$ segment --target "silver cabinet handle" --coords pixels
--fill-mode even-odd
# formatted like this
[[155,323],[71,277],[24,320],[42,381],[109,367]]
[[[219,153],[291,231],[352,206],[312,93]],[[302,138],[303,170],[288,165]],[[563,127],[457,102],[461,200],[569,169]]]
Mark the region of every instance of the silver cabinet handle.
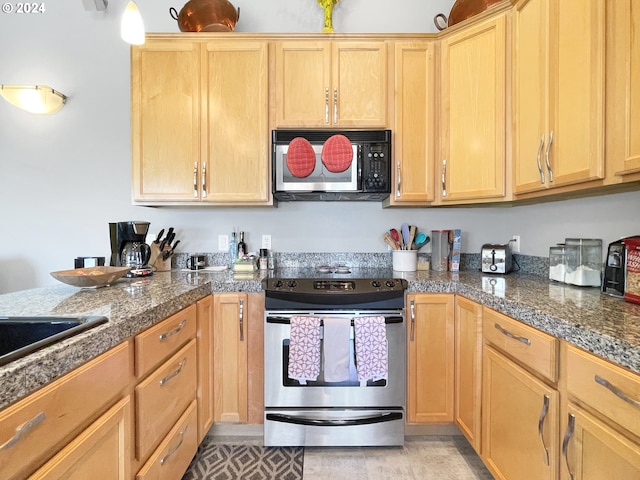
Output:
[[325,124],[329,124],[329,89],[327,86],[325,89]]
[[203,162],[203,166],[201,179],[202,189],[202,198],[206,198],[207,196],[206,176],[206,162]]
[[401,166],[399,160],[396,167],[397,171],[397,181],[396,192],[396,196],[398,199],[401,195]]
[[240,337],[240,341],[244,341],[244,301],[240,299],[239,304],[239,321]]
[[194,196],[194,198],[198,198],[198,188],[197,181],[198,167],[198,163],[194,162],[193,182]]
[[635,407],[636,408],[640,409],[640,401],[634,399],[627,395],[623,392],[613,385],[608,381],[598,375],[595,375],[595,382],[602,386],[606,388],[619,398]]
[[549,141],[546,150],[545,155],[545,159],[546,165],[549,175],[549,181],[550,183],[554,181],[553,172],[553,171],[550,164],[549,157],[551,145],[553,141],[553,131],[550,132]]
[[338,93],[337,88],[334,88],[334,123],[337,123],[338,121]]
[[167,332],[163,333],[159,335],[159,340],[162,341],[176,334],[180,333],[186,324],[186,319],[185,318],[174,330]]
[[447,159],[443,160],[442,171],[442,176],[441,180],[442,184],[442,196],[445,197],[447,196],[446,185],[446,165]]
[[188,425],[179,433],[180,437],[180,440],[177,445],[160,460],[160,464],[162,465],[172,456],[176,453],[181,446],[184,440],[184,435],[188,429]]
[[186,363],[187,358],[185,357],[180,363],[177,370],[168,375],[162,379],[160,381],[160,385],[162,386],[168,382],[170,380],[180,374],[184,367]]
[[501,333],[509,338],[516,340],[526,345],[530,345],[531,343],[529,339],[525,337],[518,336],[506,330],[497,323],[494,324],[494,325],[496,329],[500,331]]
[[414,341],[415,320],[415,304],[414,300],[410,300],[410,315],[411,319],[410,336],[410,341]]
[[6,442],[0,446],[0,450],[9,449],[19,441],[26,435],[34,428],[45,420],[46,416],[44,412],[40,412],[33,418],[17,428],[16,429],[16,434]]
[[567,429],[566,429],[562,445],[562,453],[564,457],[567,470],[570,480],[574,480],[574,475],[570,468],[568,456],[568,446],[574,431],[575,423],[575,417],[573,414],[569,414],[568,417]]
[[537,165],[540,175],[540,183],[544,185],[545,181],[545,177],[541,162],[541,154],[543,149],[544,143],[544,135],[543,135],[540,142],[539,148],[537,154]]
[[544,423],[549,410],[549,406],[550,398],[548,395],[544,395],[543,400],[543,406],[540,415],[538,425],[538,431],[539,435],[544,451],[544,457],[545,465],[549,466],[550,462],[549,457],[549,452],[544,440],[544,432],[543,434]]

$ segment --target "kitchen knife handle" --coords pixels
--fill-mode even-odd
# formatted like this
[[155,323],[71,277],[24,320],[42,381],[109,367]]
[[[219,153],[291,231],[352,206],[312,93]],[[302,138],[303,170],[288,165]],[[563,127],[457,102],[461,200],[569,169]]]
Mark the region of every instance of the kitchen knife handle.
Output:
[[549,181],[550,183],[554,181],[553,175],[553,171],[550,164],[549,157],[551,145],[553,141],[553,136],[554,132],[552,131],[550,132],[549,141],[546,150],[545,155],[545,159],[546,165],[549,175]]
[[640,401],[637,400],[630,397],[613,385],[608,381],[598,375],[595,375],[594,379],[596,383],[604,387],[616,396],[626,402],[638,409],[640,409]]
[[442,171],[442,176],[441,180],[442,184],[442,196],[445,197],[447,196],[446,185],[446,165],[447,159],[443,160]]
[[188,425],[186,425],[184,429],[179,433],[180,437],[180,439],[177,445],[169,452],[163,457],[161,458],[160,463],[162,465],[172,456],[177,452],[183,443],[184,439],[184,435],[188,429]]
[[206,176],[206,162],[203,162],[203,166],[201,179],[202,187],[202,198],[206,198],[207,196]]
[[575,416],[569,412],[568,417],[567,429],[566,429],[562,444],[562,454],[564,457],[567,470],[570,480],[574,480],[574,475],[570,468],[568,456],[568,446],[572,436],[573,436],[575,423]]
[[325,90],[325,124],[329,124],[329,87],[326,87]]
[[16,429],[16,434],[6,442],[0,446],[0,451],[11,447],[19,441],[35,427],[43,421],[44,421],[46,417],[45,412],[40,412],[34,417]]
[[338,121],[338,93],[337,88],[334,88],[334,99],[333,97],[334,103],[334,123],[337,123]]
[[545,419],[546,419],[549,409],[550,396],[544,394],[543,401],[543,406],[540,415],[538,425],[538,432],[544,451],[544,457],[545,465],[549,466],[550,462],[549,457],[549,452],[544,439],[544,431],[543,433]]
[[518,336],[508,331],[502,327],[497,323],[496,324],[495,322],[494,327],[501,332],[501,333],[509,338],[516,340],[526,345],[530,345],[531,341],[527,338],[526,337]]
[[399,161],[397,161],[396,167],[397,173],[396,178],[397,182],[396,191],[396,197],[400,199],[401,193],[401,165]]
[[414,341],[415,320],[415,301],[411,299],[410,304],[410,316],[411,320],[410,335],[410,341]]
[[173,372],[162,379],[159,382],[162,387],[165,384],[170,380],[180,374],[186,364],[187,358],[185,357],[179,364],[178,369]]
[[540,177],[540,183],[544,185],[545,181],[545,176],[544,171],[542,167],[541,160],[541,156],[544,145],[544,135],[543,135],[540,142],[539,148],[537,154],[537,166],[539,171]]
[[197,179],[198,167],[198,163],[194,162],[193,182],[194,196],[194,198],[198,198],[198,192]]
[[240,299],[239,304],[239,327],[240,341],[244,341],[244,301]]

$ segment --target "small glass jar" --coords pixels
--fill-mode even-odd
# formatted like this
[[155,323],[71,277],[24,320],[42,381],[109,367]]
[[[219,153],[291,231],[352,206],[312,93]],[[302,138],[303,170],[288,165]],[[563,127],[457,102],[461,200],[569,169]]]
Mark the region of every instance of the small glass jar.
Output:
[[260,248],[259,267],[260,270],[267,270],[268,268],[268,250],[263,248],[261,250]]
[[564,240],[567,247],[572,249],[572,255],[567,257],[567,272],[565,278],[565,282],[571,284],[581,286],[595,286],[599,287],[601,284],[602,260],[602,239],[595,239],[568,238]]
[[549,247],[549,279],[560,282],[564,282],[565,278],[567,265],[566,264],[566,253],[564,243]]

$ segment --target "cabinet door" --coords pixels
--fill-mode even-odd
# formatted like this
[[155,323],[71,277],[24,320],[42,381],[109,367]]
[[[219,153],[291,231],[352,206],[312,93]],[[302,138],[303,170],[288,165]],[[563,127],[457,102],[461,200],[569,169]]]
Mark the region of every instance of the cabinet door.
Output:
[[198,367],[197,372],[198,379],[197,384],[197,415],[198,419],[197,426],[197,441],[199,445],[202,441],[213,424],[214,416],[214,408],[213,371],[214,367],[213,348],[213,297],[210,295],[197,302],[197,329],[196,338]]
[[480,452],[481,408],[482,350],[482,305],[456,295],[455,314],[455,410],[455,422],[476,452]]
[[238,293],[214,294],[214,330],[213,334],[214,342],[214,413],[216,422],[247,422],[247,346],[248,342],[247,327],[247,294]]
[[205,181],[202,187],[202,200],[209,202],[234,203],[266,203],[270,200],[269,178],[270,166],[268,114],[268,51],[266,42],[234,40],[230,41],[208,42],[203,52],[203,74],[202,85],[206,108],[203,117],[202,135],[206,145],[202,158]]
[[605,424],[586,413],[576,406],[569,404],[562,447],[563,459],[561,469],[561,479],[570,480],[635,479],[640,478],[640,445],[626,438]]
[[557,478],[559,438],[558,419],[558,392],[545,384],[490,347],[485,345],[483,357],[482,428],[482,457],[485,464],[497,479],[514,480],[529,478],[539,480]]
[[276,122],[278,127],[296,127],[329,126],[332,120],[330,113],[331,79],[331,42],[301,41],[285,41],[276,43],[275,65],[276,111]]
[[422,205],[434,200],[434,151],[435,131],[434,108],[435,83],[434,60],[434,42],[417,42],[396,42],[395,47],[395,116],[393,145],[394,149],[392,177],[393,181],[392,192],[389,198],[391,205],[415,204]]
[[444,423],[453,421],[454,347],[454,296],[450,294],[411,294],[407,296],[410,325],[407,332],[408,354],[408,390],[407,419],[408,423]]
[[505,16],[501,15],[459,32],[443,39],[441,49],[441,106],[440,115],[442,127],[440,133],[441,140],[440,169],[441,175],[440,200],[444,203],[502,198],[505,194],[506,140],[505,132],[506,126],[506,41]]
[[198,173],[200,158],[200,48],[198,43],[172,40],[168,41],[147,41],[145,45],[133,47],[131,55],[132,95],[132,193],[134,201],[193,201],[199,199],[199,190],[194,180]]

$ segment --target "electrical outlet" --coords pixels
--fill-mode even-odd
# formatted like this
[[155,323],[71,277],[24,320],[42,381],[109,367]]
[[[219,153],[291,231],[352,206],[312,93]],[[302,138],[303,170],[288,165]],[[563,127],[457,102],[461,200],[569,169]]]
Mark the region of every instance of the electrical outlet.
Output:
[[520,235],[513,235],[512,238],[511,243],[511,247],[512,253],[520,253],[521,248],[520,239]]
[[227,235],[219,235],[218,238],[218,251],[222,251],[227,252],[229,249],[229,236]]
[[261,248],[269,249],[270,251],[272,243],[271,242],[271,235],[262,234],[262,244]]

